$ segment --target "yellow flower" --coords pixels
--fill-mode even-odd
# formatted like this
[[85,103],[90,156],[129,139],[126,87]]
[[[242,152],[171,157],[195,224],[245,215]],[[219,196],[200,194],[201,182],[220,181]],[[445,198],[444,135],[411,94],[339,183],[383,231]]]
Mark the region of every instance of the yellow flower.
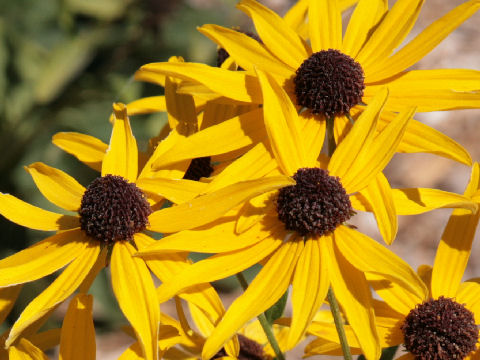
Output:
[[[469,258],[476,228],[480,217],[480,213],[473,214],[461,209],[455,209],[452,214],[444,231],[438,248],[433,268],[425,265],[420,267],[418,272],[425,284],[425,291],[417,294],[411,292],[373,274],[368,276],[373,288],[386,302],[376,301],[373,306],[376,314],[377,327],[382,347],[389,347],[403,344],[408,353],[398,358],[405,360],[434,358],[443,359],[477,359],[479,355],[478,326],[480,322],[480,283],[478,278],[461,282]],[[342,355],[333,323],[328,321],[313,322],[308,332],[319,337],[306,347],[305,351],[307,356],[322,354]],[[464,195],[473,199],[476,203],[480,202],[480,169],[478,163],[474,163],[471,178]],[[360,345],[356,340],[351,328],[347,325],[346,330],[349,344],[353,353],[361,353]]]
[[[151,217],[151,230],[168,233],[179,232],[158,241],[139,255],[152,257],[156,254],[191,251],[217,254],[207,259],[196,263],[161,286],[159,290],[159,301],[164,301],[193,285],[223,278],[242,271],[258,262],[265,265],[246,290],[230,307],[205,344],[202,358],[207,359],[214,355],[230,337],[249,320],[272,306],[292,283],[293,319],[286,348],[291,349],[298,343],[318,308],[325,298],[328,287],[332,286],[363,349],[369,358],[376,358],[380,351],[373,314],[371,296],[364,272],[380,273],[416,294],[424,293],[424,286],[405,262],[376,242],[345,224],[353,213],[350,199],[357,193],[374,184],[386,182],[381,172],[393,155],[414,110],[402,113],[377,134],[377,118],[387,98],[386,89],[378,94],[330,159],[318,159],[322,145],[317,139],[317,133],[306,123],[302,122],[286,93],[267,75],[259,71],[258,75],[262,84],[266,128],[272,145],[271,152],[261,143],[227,168],[206,187],[207,194],[182,204],[156,212]],[[467,198],[457,195],[463,206],[476,211],[476,206]],[[237,182],[249,176],[261,179]]]
[[[299,108],[304,107],[319,120],[327,116],[335,117],[335,136],[339,142],[348,131],[350,126],[348,112],[355,118],[366,109],[362,104],[369,104],[382,87],[389,86],[390,96],[379,121],[385,126],[395,117],[392,111],[396,112],[412,106],[418,107],[419,112],[480,107],[480,71],[459,69],[421,70],[407,70],[429,52],[464,21],[477,11],[480,5],[477,0],[470,0],[459,6],[432,24],[400,50],[396,51],[411,30],[423,4],[423,0],[399,0],[390,10],[385,0],[359,0],[342,39],[341,9],[337,0],[310,0],[308,6],[308,43],[296,32],[298,28],[254,0],[243,0],[236,6],[251,18],[261,39],[262,44],[240,32],[214,25],[204,25],[199,30],[227,51],[230,55],[245,71],[232,71],[194,63],[154,63],[143,66],[142,70],[151,73],[155,72],[186,80],[185,89],[192,94],[222,102],[228,101],[259,104],[263,103],[261,88],[255,70],[260,70],[269,74],[286,90],[292,100]],[[444,156],[471,165],[471,159],[467,152],[457,143],[433,129],[416,121],[411,121],[397,151],[404,152],[428,152]],[[325,121],[318,121],[319,137],[325,132]],[[192,81],[202,86],[191,86]]]
[[[88,138],[96,147],[91,148],[80,141],[76,143],[80,154],[94,167],[100,166],[102,176],[96,179],[86,188],[64,172],[41,163],[32,164],[27,169],[41,192],[52,203],[68,211],[78,213],[74,215],[65,215],[44,210],[24,202],[8,194],[0,194],[0,213],[8,219],[20,225],[39,230],[58,232],[30,247],[0,261],[0,288],[34,281],[67,266],[50,286],[29,303],[13,326],[6,342],[7,348],[32,324],[70,296],[77,289],[85,293],[97,274],[105,265],[107,248],[111,249],[111,273],[113,289],[121,309],[135,330],[146,358],[155,359],[157,352],[158,323],[160,316],[154,283],[144,261],[132,256],[137,250],[130,242],[144,239],[142,231],[147,227],[152,210],[149,202],[155,203],[154,197],[148,195],[150,188],[148,180],[138,175],[138,153],[136,141],[132,134],[125,106],[121,104],[114,104],[115,119],[110,143],[99,164],[97,155],[102,154],[103,143]],[[58,139],[68,143],[68,134],[63,134]],[[147,190],[143,190],[142,180]]]

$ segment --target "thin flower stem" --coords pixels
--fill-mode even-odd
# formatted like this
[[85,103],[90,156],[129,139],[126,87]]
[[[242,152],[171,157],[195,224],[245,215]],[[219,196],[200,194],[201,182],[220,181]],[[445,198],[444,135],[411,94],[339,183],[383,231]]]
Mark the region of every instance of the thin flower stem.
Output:
[[340,312],[339,306],[335,296],[332,288],[330,287],[327,295],[330,306],[331,312],[333,316],[337,332],[339,336],[340,342],[344,356],[344,360],[352,360],[352,356],[350,350],[343,325],[343,321]]
[[352,125],[354,124],[354,120],[350,113],[349,112],[345,114],[346,116],[349,120]]
[[[264,313],[263,313],[258,316],[258,319],[272,348],[275,353],[277,360],[286,360],[275,337],[273,332],[272,327],[269,323]],[[248,283],[242,273],[237,273],[236,277],[244,291],[248,288]]]
[[332,156],[332,155],[336,148],[336,146],[334,134],[334,116],[328,116],[326,119],[327,140],[328,148],[328,156]]

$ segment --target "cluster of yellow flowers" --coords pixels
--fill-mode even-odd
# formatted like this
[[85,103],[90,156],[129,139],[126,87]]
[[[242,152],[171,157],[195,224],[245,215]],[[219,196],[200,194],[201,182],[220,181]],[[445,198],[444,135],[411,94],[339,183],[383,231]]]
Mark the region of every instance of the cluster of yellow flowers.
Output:
[[[60,359],[95,359],[95,337],[89,288],[99,272],[108,268],[115,297],[130,326],[127,330],[133,341],[119,359],[288,359],[288,352],[306,339],[305,356],[362,354],[368,360],[380,359],[383,349],[404,345],[402,359],[480,359],[478,325],[480,321],[480,278],[462,282],[480,212],[480,168],[461,145],[439,132],[413,119],[414,113],[480,107],[480,71],[462,69],[407,70],[480,8],[480,0],[469,0],[444,15],[399,49],[418,17],[424,0],[397,0],[390,9],[386,0],[299,0],[283,18],[254,0],[243,0],[236,6],[253,20],[257,35],[208,24],[198,29],[219,46],[217,68],[172,58],[168,62],[147,64],[136,73],[136,79],[162,85],[166,95],[139,99],[129,104],[114,103],[111,121],[113,127],[109,145],[85,133],[57,133],[52,142],[100,174],[87,188],[62,171],[39,162],[25,167],[43,196],[68,213],[56,213],[33,206],[9,194],[0,194],[0,213],[10,221],[32,229],[56,232],[51,236],[0,261],[0,323],[7,317],[23,285],[64,269],[50,285],[28,304],[12,327],[1,336],[0,359],[48,359],[43,351],[59,343]],[[463,195],[427,188],[392,189],[383,171],[395,153],[432,153],[471,166],[471,177]],[[433,267],[422,266],[417,271],[387,248],[396,238],[398,215],[415,215],[439,208],[454,208],[439,244]],[[128,116],[163,111],[168,113],[168,124],[151,141],[146,153],[139,152]],[[236,275],[245,291],[226,309],[210,282]],[[372,239],[348,222],[359,211],[373,213],[386,246]],[[70,303],[61,329],[40,331],[45,321],[65,300]],[[162,313],[160,304],[174,298],[178,320]],[[262,268],[249,285],[241,272],[258,263]],[[342,11],[356,4],[343,36]],[[194,263],[189,257],[192,252],[212,255]],[[290,318],[282,313],[289,298],[292,310]],[[162,282],[156,289],[153,275]]]

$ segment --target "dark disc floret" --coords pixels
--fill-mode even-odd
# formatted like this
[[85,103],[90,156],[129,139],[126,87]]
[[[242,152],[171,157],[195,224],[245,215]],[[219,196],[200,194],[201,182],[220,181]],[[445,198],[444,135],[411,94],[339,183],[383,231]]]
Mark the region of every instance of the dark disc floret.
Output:
[[407,315],[401,328],[404,335],[404,344],[406,349],[414,355],[419,360],[439,360],[464,359],[468,354],[474,350],[478,339],[479,331],[475,321],[473,313],[460,304],[449,298],[441,297],[435,300],[431,299],[417,306]]
[[201,157],[199,158],[194,158],[191,162],[183,178],[189,180],[199,181],[200,178],[205,177],[209,177],[212,173],[214,169],[211,164],[211,157]]
[[320,51],[313,54],[307,59],[302,64],[297,70],[294,79],[296,100],[298,105],[308,108],[315,114],[323,114],[327,116],[343,115],[349,112],[350,108],[360,103],[363,95],[364,86],[364,74],[362,66],[350,57],[337,50],[330,49]]
[[[246,336],[239,334],[238,337],[240,348],[239,354],[238,356],[238,360],[267,360],[268,356],[264,352],[263,348],[260,344],[253,340],[246,337]],[[211,359],[217,359],[228,355],[223,347],[218,353],[214,355]]]
[[108,243],[123,240],[132,240],[134,234],[143,231],[148,224],[148,217],[152,212],[150,206],[143,193],[134,183],[130,183],[121,176],[108,175],[95,179],[89,186],[83,195],[79,212],[81,228],[90,236],[100,241]]
[[284,223],[287,230],[293,230],[303,236],[312,235],[321,236],[333,231],[341,224],[346,221],[352,216],[353,212],[350,200],[338,177],[330,176],[327,170],[316,168],[302,168],[297,171],[293,177],[297,184],[281,188],[278,193],[277,202],[278,218]]

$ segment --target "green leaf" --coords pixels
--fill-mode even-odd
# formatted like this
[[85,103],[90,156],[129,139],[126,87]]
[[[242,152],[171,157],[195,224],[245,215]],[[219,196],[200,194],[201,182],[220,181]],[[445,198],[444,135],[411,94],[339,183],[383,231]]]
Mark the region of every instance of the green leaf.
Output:
[[287,302],[288,296],[288,288],[287,290],[277,302],[270,308],[265,312],[265,315],[269,324],[273,325],[273,322],[282,316]]
[[100,0],[102,1],[94,0],[67,0],[66,5],[70,11],[76,13],[93,17],[102,20],[108,21],[116,19],[124,14],[127,6],[131,1],[129,0]]

